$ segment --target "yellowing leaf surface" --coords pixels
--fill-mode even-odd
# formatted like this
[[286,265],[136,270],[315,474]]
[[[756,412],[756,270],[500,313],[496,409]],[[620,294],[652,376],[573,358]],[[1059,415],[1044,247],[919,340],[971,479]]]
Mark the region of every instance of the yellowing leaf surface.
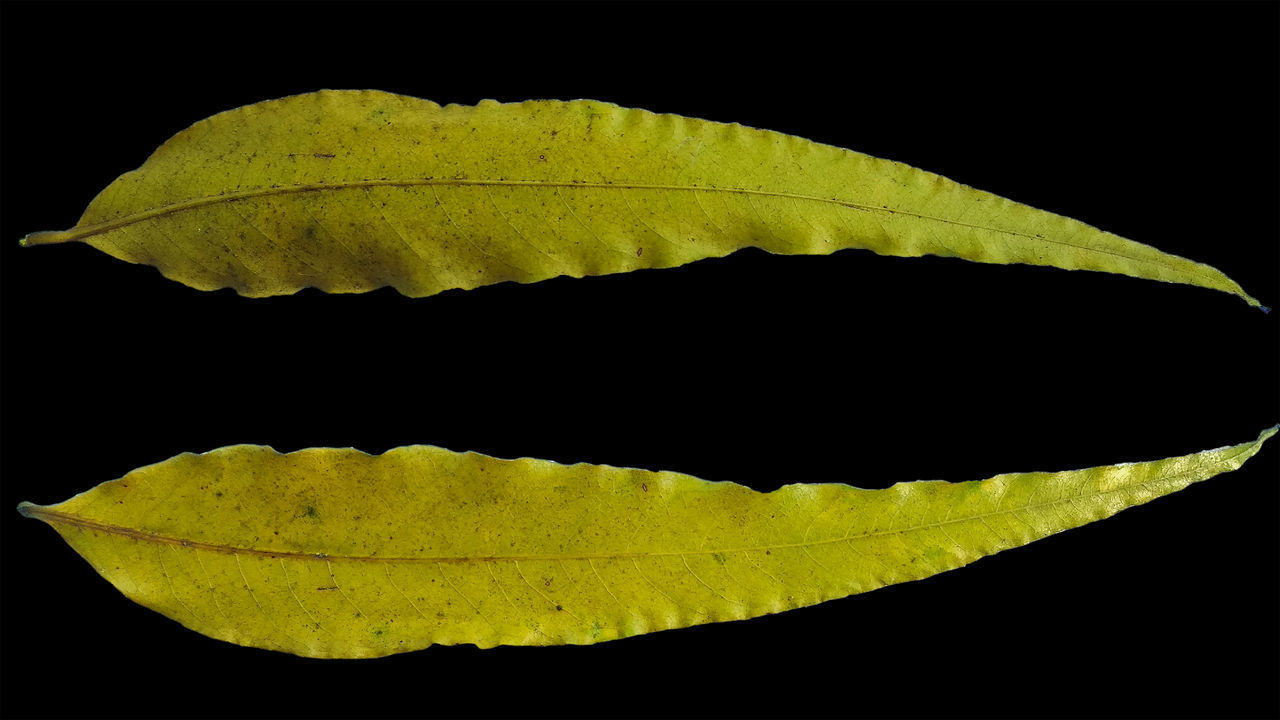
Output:
[[824,254],[851,247],[897,256],[943,255],[990,263],[1022,263],[1102,271],[1223,290],[1258,304],[1224,274],[1211,267],[903,165],[784,134],[588,101],[440,106],[427,101],[375,91],[322,91],[242,107],[201,121],[164,143],[140,169],[122,175],[95,199],[73,230],[30,234],[24,245],[82,241],[125,261],[155,265],[165,276],[199,289],[231,288],[250,297],[288,294],[310,285],[331,292],[361,292],[388,285],[412,297],[506,281],[533,282],[561,275],[577,277],[679,265],[753,246],[781,254]]
[[426,446],[402,447],[374,457],[351,449],[311,449],[282,455],[267,447],[243,445],[174,457],[52,506],[21,505],[21,513],[47,521],[100,573],[129,597],[203,634],[230,642],[324,658],[373,657],[441,644],[512,645],[586,644],[660,630],[774,613],[932,575],[1103,517],[1242,465],[1277,430],[1273,427],[1252,442],[1175,458],[1065,472],[1000,475],[984,481],[903,483],[884,490],[864,490],[840,484],[793,484],[769,493],[680,474],[528,459],[506,460]]

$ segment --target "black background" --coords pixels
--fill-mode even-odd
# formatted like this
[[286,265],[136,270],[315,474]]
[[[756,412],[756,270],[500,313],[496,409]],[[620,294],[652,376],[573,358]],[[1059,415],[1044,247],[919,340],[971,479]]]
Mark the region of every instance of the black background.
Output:
[[3,19],[3,215],[0,219],[3,313],[3,710],[6,715],[134,716],[649,715],[706,716],[1273,716],[1280,712],[1280,448],[1270,447],[1239,472],[950,574],[775,616],[643,636],[593,647],[507,648],[440,647],[374,661],[316,661],[211,641],[123,598],[47,528],[6,509],[25,499],[48,504],[171,455],[249,441],[287,450],[332,444],[376,452],[414,442],[495,454],[675,470],[767,490],[792,481],[840,481],[871,488],[914,479],[969,480],[1007,471],[1056,470],[1181,454],[1246,441],[1280,419],[1280,311],[1266,316],[1225,293],[1110,275],[847,251],[824,257],[779,257],[752,250],[676,269],[478,289],[411,301],[388,289],[358,296],[299,295],[262,300],[195,291],[81,245],[20,250],[15,241],[30,231],[71,227],[94,194],[188,124],[230,107],[322,88],[376,88],[447,102],[580,97],[778,130],[904,162],[1219,267],[1267,305],[1280,303],[1277,4],[883,5],[38,5],[5,3]]

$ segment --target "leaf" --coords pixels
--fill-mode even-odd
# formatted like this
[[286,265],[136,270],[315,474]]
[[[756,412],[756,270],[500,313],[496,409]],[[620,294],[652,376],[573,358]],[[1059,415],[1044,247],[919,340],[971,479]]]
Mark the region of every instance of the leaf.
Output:
[[131,598],[211,638],[314,657],[374,657],[440,644],[513,645],[587,644],[659,630],[758,616],[923,578],[1112,514],[1242,465],[1278,429],[1273,426],[1252,442],[1169,459],[1064,472],[1000,475],[984,481],[901,483],[884,490],[864,490],[840,484],[793,484],[769,493],[674,473],[527,459],[507,460],[425,446],[401,447],[375,457],[350,449],[310,449],[283,455],[263,446],[237,445],[199,455],[185,454],[142,468],[55,506],[19,505],[20,513],[48,522],[109,581]]
[[389,285],[412,297],[506,281],[529,283],[561,275],[577,277],[675,266],[753,246],[779,254],[824,254],[851,247],[897,256],[942,255],[989,263],[1022,263],[1102,271],[1223,290],[1259,304],[1216,269],[904,165],[778,133],[585,101],[483,102],[474,107],[446,105],[375,91],[322,91],[241,107],[197,123],[162,145],[140,169],[122,175],[97,197],[71,231],[31,233],[23,245],[82,241],[126,262],[153,264],[167,277],[205,291],[226,287],[251,297],[289,294],[310,285],[329,292],[362,292]]

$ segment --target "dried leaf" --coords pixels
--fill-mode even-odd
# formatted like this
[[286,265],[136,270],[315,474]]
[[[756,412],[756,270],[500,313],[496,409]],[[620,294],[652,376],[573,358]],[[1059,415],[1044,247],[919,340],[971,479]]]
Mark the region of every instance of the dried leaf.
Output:
[[227,287],[251,297],[289,294],[309,285],[331,292],[363,292],[387,285],[413,297],[506,281],[533,282],[561,275],[577,277],[675,266],[749,247],[785,254],[825,254],[848,247],[901,256],[942,255],[989,263],[1022,263],[1102,271],[1223,290],[1259,304],[1219,270],[907,166],[774,132],[625,108],[593,101],[438,106],[428,101],[373,91],[322,91],[242,107],[201,121],[167,141],[140,169],[122,175],[96,198],[73,230],[29,234],[26,246],[80,240],[125,261],[155,265],[165,276],[204,291]]
[[864,490],[840,484],[794,484],[769,493],[674,473],[525,459],[507,460],[425,446],[402,447],[374,457],[351,449],[311,449],[283,455],[263,446],[238,445],[199,455],[185,454],[135,471],[55,506],[20,505],[21,513],[47,521],[108,580],[132,599],[212,638],[315,657],[373,657],[440,644],[513,645],[587,644],[659,630],[760,616],[929,576],[1118,512],[1244,464],[1278,428],[1270,428],[1255,441],[1181,457],[1066,472],[1000,475],[984,481],[902,483],[884,490]]

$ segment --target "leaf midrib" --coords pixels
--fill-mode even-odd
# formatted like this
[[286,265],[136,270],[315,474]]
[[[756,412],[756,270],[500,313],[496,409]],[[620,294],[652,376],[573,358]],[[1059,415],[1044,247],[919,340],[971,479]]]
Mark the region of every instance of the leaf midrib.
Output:
[[498,186],[548,188],[568,188],[672,191],[738,194],[822,203],[867,212],[906,216],[939,223],[1029,239],[1176,269],[1164,262],[1052,239],[1039,235],[975,224],[909,211],[796,193],[729,187],[630,183],[488,179],[423,178],[406,180],[370,179],[330,183],[324,182],[272,187],[194,198],[123,216],[119,218],[59,232],[33,233],[23,240],[24,245],[46,244],[81,240],[133,224],[220,203],[273,196],[377,187],[407,187],[430,186],[456,187],[473,186],[489,187]]
[[[1074,494],[1047,501],[935,522],[815,541],[719,549],[704,549],[681,551],[654,551],[560,554],[521,554],[478,556],[427,556],[411,557],[335,555],[238,547],[179,538],[96,521],[35,506],[27,506],[25,513],[53,524],[59,522],[76,527],[132,538],[144,542],[150,542],[223,554],[260,556],[275,559],[320,560],[400,564],[423,563],[446,563],[457,564],[532,561],[570,561],[643,558],[754,552],[811,547],[932,529],[1043,508],[1086,498],[1096,498],[1131,490],[1201,472],[1203,468],[1167,475],[1160,475],[1138,483],[1128,484],[1114,489]],[[1230,457],[1208,463],[1209,467],[1228,464],[1252,448],[1246,446]],[[1080,525],[1071,525],[1044,534],[1052,534]]]

